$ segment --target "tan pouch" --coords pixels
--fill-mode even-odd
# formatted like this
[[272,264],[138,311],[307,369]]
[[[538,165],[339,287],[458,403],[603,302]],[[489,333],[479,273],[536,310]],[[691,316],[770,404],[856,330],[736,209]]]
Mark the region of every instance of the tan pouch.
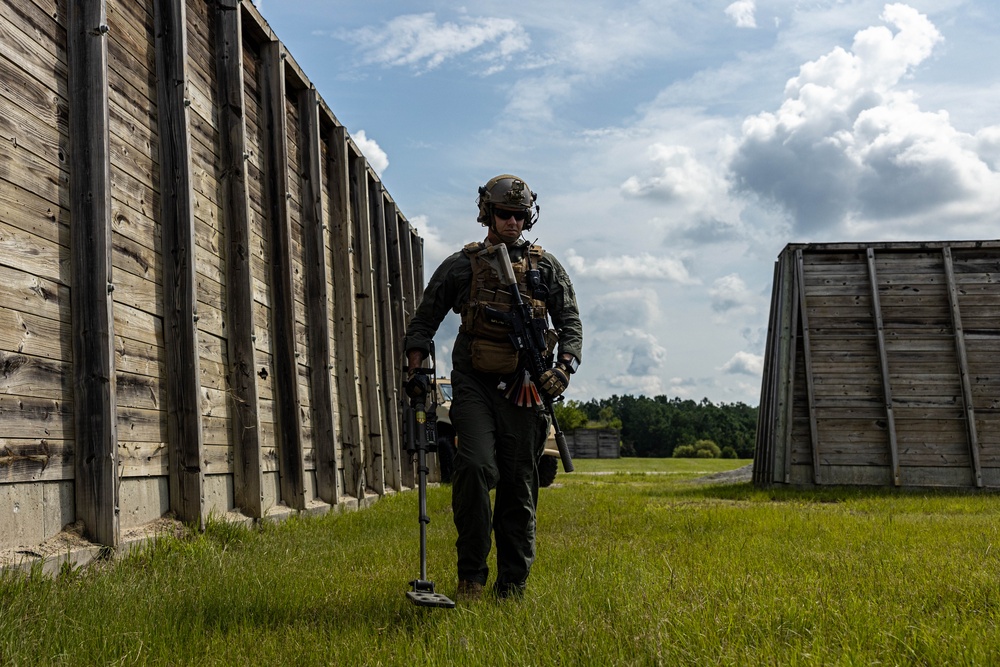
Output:
[[487,373],[504,374],[513,373],[518,367],[518,353],[511,343],[504,341],[497,341],[481,338],[477,338],[472,341],[471,348],[472,365],[478,371]]

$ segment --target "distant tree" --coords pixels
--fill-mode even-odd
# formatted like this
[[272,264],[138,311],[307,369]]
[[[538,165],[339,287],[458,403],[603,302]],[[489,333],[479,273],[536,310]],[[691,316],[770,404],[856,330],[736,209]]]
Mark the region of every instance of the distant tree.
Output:
[[727,446],[722,449],[722,458],[727,459],[734,459],[738,458],[736,451],[733,447]]
[[680,445],[674,449],[672,456],[676,458],[719,458],[721,455],[721,451],[717,444],[708,439],[701,439],[692,444]]
[[697,451],[693,445],[682,445],[675,448],[672,455],[673,458],[695,458],[697,455]]
[[581,409],[578,401],[569,400],[564,402],[554,403],[553,406],[557,419],[562,430],[567,431],[586,426],[588,421],[588,416],[586,412]]
[[691,444],[703,439],[713,441],[723,448],[730,447],[738,458],[752,458],[754,452],[758,409],[741,403],[715,405],[705,397],[700,401],[660,395],[654,397],[613,395],[609,398],[588,401],[577,406],[588,416],[591,423],[615,427],[615,418],[620,422],[623,455],[645,457],[670,457],[677,447]]

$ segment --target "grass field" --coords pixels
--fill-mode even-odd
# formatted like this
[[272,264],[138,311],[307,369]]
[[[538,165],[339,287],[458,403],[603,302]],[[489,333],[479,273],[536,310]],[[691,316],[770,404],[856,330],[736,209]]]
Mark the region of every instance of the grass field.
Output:
[[[692,478],[744,465],[746,460],[578,461],[578,475],[558,474],[556,487],[541,490],[537,559],[526,597],[519,601],[487,599],[449,611],[412,607],[403,596],[418,569],[417,494],[387,497],[365,511],[294,520],[252,531],[214,523],[204,534],[186,540],[166,539],[139,555],[51,579],[10,575],[0,578],[0,665],[66,664],[329,665],[644,665],[997,664],[1000,658],[997,623],[1000,606],[1000,499],[996,495],[831,489],[815,492],[755,489],[748,484],[693,485]],[[430,489],[429,576],[444,594],[454,594],[454,535],[447,487]]]

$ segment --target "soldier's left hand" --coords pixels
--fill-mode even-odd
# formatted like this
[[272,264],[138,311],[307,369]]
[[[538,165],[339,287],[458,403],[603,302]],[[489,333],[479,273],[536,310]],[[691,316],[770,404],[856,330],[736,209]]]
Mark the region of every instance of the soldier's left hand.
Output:
[[565,365],[559,362],[552,368],[546,371],[540,376],[539,381],[541,390],[547,394],[550,398],[555,399],[564,393],[568,386],[569,382],[569,373]]

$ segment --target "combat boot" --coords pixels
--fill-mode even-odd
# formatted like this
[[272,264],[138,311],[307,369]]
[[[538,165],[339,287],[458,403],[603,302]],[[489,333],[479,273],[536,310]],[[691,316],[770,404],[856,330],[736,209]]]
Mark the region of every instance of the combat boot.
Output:
[[478,582],[472,581],[460,580],[458,584],[456,596],[457,601],[466,602],[476,601],[482,597],[484,586]]

